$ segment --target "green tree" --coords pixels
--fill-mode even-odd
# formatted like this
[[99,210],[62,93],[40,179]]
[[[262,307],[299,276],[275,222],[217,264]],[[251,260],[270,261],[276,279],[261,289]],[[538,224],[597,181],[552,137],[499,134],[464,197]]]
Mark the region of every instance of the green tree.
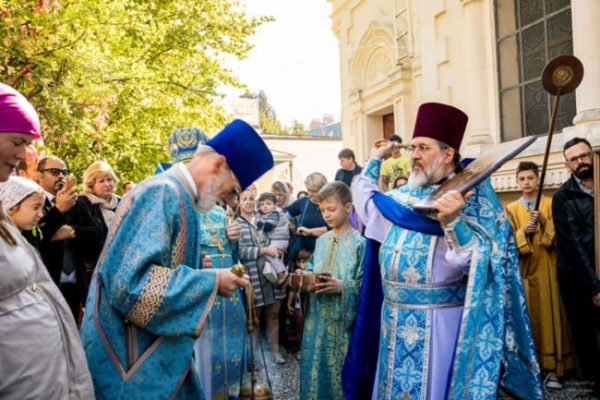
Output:
[[78,176],[95,159],[106,159],[123,179],[139,180],[151,174],[158,162],[168,160],[166,137],[177,127],[197,126],[213,132],[225,123],[223,110],[211,104],[221,85],[244,87],[223,65],[224,57],[244,58],[252,47],[248,39],[268,17],[248,18],[233,0],[114,0],[108,1],[86,0],[0,0],[0,80],[13,86],[29,97],[41,116],[45,144],[49,152],[65,159]]
[[294,120],[290,129],[290,133],[294,135],[303,135],[307,134],[307,130],[305,126],[300,122],[298,120]]
[[259,121],[264,134],[289,134],[289,130],[285,128],[281,122],[277,118],[276,112],[269,102],[267,96],[263,90],[260,90],[257,96],[259,100]]

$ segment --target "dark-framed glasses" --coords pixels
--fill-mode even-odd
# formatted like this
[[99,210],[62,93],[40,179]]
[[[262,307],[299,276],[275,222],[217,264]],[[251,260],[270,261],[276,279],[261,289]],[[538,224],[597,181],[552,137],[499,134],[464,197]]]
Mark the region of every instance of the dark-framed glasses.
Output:
[[42,172],[48,172],[52,175],[56,177],[60,176],[61,174],[66,177],[67,176],[68,176],[71,171],[68,169],[51,168],[47,168],[39,171]]
[[573,164],[579,161],[584,162],[582,161],[587,161],[591,160],[591,152],[589,151],[584,153],[583,153],[576,156],[572,157],[566,159],[567,162]]
[[431,146],[423,144],[420,144],[416,146],[414,145],[408,146],[406,149],[409,154],[413,154],[418,152],[422,154],[428,152],[433,148],[440,148],[440,146]]

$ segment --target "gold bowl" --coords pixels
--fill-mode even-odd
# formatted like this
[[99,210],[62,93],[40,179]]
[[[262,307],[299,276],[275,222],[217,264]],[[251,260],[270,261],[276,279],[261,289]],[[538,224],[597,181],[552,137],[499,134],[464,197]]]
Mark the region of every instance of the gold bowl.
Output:
[[325,277],[329,277],[332,275],[329,273],[302,273],[300,274],[293,274],[291,277],[290,286],[292,290],[303,293],[306,292],[314,292],[316,289],[316,283],[323,281]]

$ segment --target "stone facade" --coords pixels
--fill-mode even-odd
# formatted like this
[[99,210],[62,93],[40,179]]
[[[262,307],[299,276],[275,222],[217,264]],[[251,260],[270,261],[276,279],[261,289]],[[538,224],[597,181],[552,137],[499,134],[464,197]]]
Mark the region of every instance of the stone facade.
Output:
[[[501,141],[501,107],[499,97],[499,74],[496,32],[496,2],[514,6],[514,0],[333,0],[329,0],[332,5],[331,15],[333,30],[339,40],[342,100],[342,127],[344,146],[355,150],[358,160],[365,159],[374,140],[384,137],[383,116],[393,114],[395,132],[407,142],[411,138],[415,113],[420,103],[434,101],[451,104],[465,111],[470,118],[461,150],[461,155],[474,157]],[[569,176],[563,165],[562,148],[564,142],[575,136],[586,137],[596,149],[600,144],[600,27],[597,22],[600,15],[600,1],[594,0],[571,1],[572,34],[573,52],[584,64],[585,73],[583,81],[576,92],[577,113],[571,125],[554,134],[545,187],[556,188]],[[539,139],[521,155],[504,166],[493,177],[493,184],[502,196],[508,198],[516,191],[515,166],[524,158],[542,163],[546,136],[541,134]]]

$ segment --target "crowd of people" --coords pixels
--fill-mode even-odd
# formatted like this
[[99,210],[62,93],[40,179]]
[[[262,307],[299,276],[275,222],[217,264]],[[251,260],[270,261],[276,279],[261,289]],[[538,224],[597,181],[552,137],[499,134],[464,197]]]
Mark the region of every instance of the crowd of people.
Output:
[[[515,173],[522,197],[503,208],[488,178],[464,196],[451,190],[435,202],[436,219],[429,218],[409,207],[463,169],[459,151],[468,119],[462,111],[446,104],[426,103],[419,108],[410,146],[397,135],[377,142],[363,168],[350,148],[339,152],[340,167],[331,183],[320,171],[307,175],[304,189],[294,193],[290,183],[277,181],[259,194],[255,181],[274,166],[272,155],[258,134],[244,122],[236,119],[211,139],[197,128],[176,129],[168,140],[172,161],[159,164],[155,175],[137,184],[129,181],[119,186],[117,175],[108,163],[98,160],[85,169],[79,189],[66,161],[51,155],[39,156],[29,144],[41,136],[37,111],[18,91],[0,83],[0,264],[5,272],[0,283],[0,398],[92,399],[137,398],[236,398],[246,374],[254,367],[248,363],[248,296],[253,296],[253,309],[273,367],[289,362],[288,352],[300,360],[300,399],[455,398],[496,398],[499,384],[520,399],[543,399],[543,388],[560,389],[567,375],[595,382],[590,398],[598,398],[600,387],[599,349],[600,281],[595,275],[592,147],[586,139],[576,137],[564,144],[563,156],[572,176],[551,198],[543,195],[536,205],[540,186],[538,165],[524,160]],[[310,289],[289,284],[298,276],[315,283]],[[241,263],[247,273],[239,275],[231,267]]]

